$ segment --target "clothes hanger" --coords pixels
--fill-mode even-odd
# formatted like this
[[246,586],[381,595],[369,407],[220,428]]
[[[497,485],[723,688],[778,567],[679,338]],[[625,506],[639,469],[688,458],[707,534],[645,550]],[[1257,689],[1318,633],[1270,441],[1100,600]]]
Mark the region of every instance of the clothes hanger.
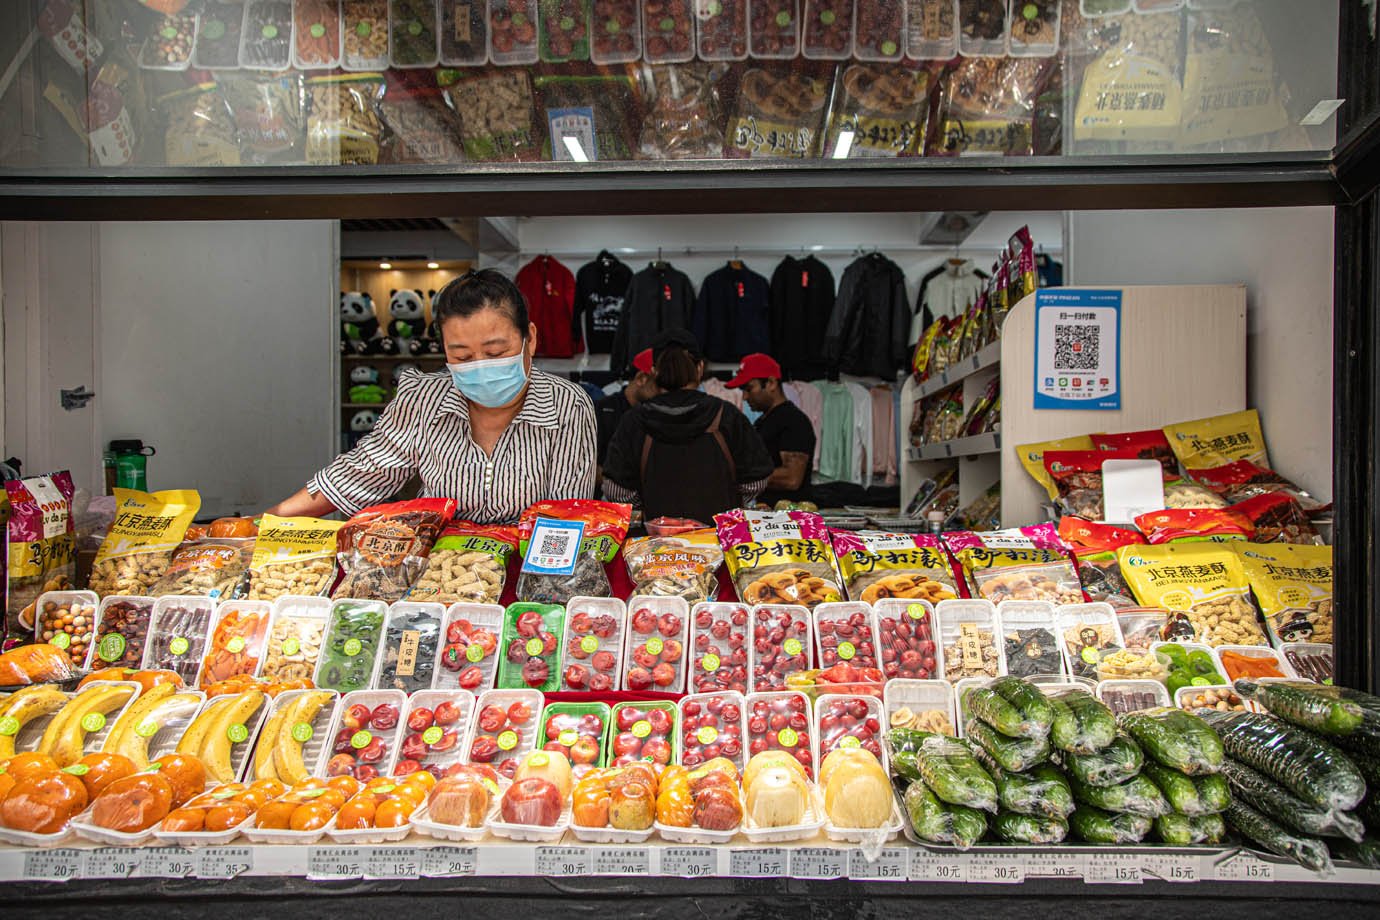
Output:
[[739,255],[739,246],[735,245],[733,248],[733,257],[729,264],[734,270],[740,270],[744,267]]

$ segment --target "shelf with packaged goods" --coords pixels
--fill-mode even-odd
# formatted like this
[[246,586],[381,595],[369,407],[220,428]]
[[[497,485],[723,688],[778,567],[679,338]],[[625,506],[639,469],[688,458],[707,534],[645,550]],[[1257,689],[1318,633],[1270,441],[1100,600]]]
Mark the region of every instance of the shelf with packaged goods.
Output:
[[915,387],[914,398],[921,399],[931,396],[968,377],[999,363],[1001,355],[1001,343],[999,339],[990,343],[972,355],[957,362],[939,374],[920,383]]
[[908,459],[914,461],[940,460],[981,455],[998,452],[1001,447],[1001,434],[994,431],[971,436],[907,448]]

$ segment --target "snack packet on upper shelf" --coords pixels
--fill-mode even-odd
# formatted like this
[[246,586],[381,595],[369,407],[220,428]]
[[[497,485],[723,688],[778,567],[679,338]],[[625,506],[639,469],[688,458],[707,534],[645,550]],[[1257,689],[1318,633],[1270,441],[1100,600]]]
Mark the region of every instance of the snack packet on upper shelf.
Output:
[[306,137],[305,96],[301,74],[219,73],[217,81],[233,115],[243,165],[285,165],[302,163]]
[[70,472],[61,471],[48,475],[5,481],[4,490],[8,502],[7,549],[5,572],[6,609],[2,633],[5,647],[33,641],[35,633],[35,601],[46,591],[69,590],[75,586],[75,538],[71,510],[74,488]]
[[358,73],[311,78],[306,81],[308,107],[306,157],[308,163],[315,165],[372,165],[379,162],[383,128],[375,107],[383,88],[383,75]]
[[206,167],[239,166],[242,162],[232,112],[215,82],[206,82],[159,97],[156,103],[165,123],[164,146],[165,164],[171,166]]
[[938,537],[922,534],[898,534],[875,531],[852,531],[834,530],[831,534],[832,544],[849,598],[871,604],[885,598],[924,599],[933,604],[960,597],[950,558]]
[[1085,594],[1093,602],[1105,602],[1117,607],[1133,607],[1136,602],[1125,582],[1117,562],[1116,549],[1145,542],[1144,537],[1136,530],[1084,520],[1075,516],[1064,516],[1059,523],[1059,534],[1062,540],[1072,548],[1078,568],[1078,574]]
[[200,507],[200,495],[194,490],[168,490],[150,493],[116,487],[114,491],[117,502],[117,513],[95,557],[89,587],[99,595],[147,595],[149,589],[162,575]]
[[1166,509],[1219,509],[1227,507],[1227,502],[1217,494],[1206,488],[1186,480],[1167,483],[1164,488],[1164,501]]
[[283,595],[316,596],[325,594],[332,585],[336,572],[337,535],[345,523],[306,517],[287,518],[266,514],[262,517],[249,568],[249,578],[246,597],[256,600],[274,600]]
[[1239,556],[1233,546],[1210,543],[1180,543],[1155,546],[1125,546],[1117,551],[1118,561],[1124,577],[1141,605],[1169,609],[1171,625],[1180,612],[1185,615],[1193,627],[1195,640],[1215,647],[1229,644],[1268,645],[1250,597],[1250,586]]
[[1066,8],[1066,47],[1068,108],[1073,127],[1072,141],[1080,152],[1130,144],[1133,150],[1146,152],[1170,148],[1180,123],[1183,97],[1180,79],[1181,17],[1177,12],[1153,15],[1130,14],[1100,18],[1082,19]]
[[[1256,143],[1269,143],[1260,137],[1288,127],[1289,119],[1284,103],[1288,91],[1277,75],[1271,45],[1254,5],[1242,3],[1229,9],[1191,10],[1187,15],[1187,44],[1185,60],[1182,123],[1179,141],[1181,149],[1224,150],[1223,145],[1246,138],[1257,138]],[[1226,97],[1230,105],[1213,104]]]
[[733,158],[810,158],[817,149],[829,88],[829,82],[794,70],[776,70],[753,68],[744,73],[738,88],[737,107],[727,127],[724,143],[724,155]]
[[333,592],[331,597],[381,600],[390,603],[402,599],[423,570],[433,544],[445,525],[454,515],[456,504],[453,498],[425,498],[373,506],[356,513],[337,533],[337,552],[344,576]]
[[537,95],[537,112],[545,122],[549,160],[570,162],[577,159],[570,146],[576,142],[588,160],[624,161],[632,159],[637,140],[633,122],[638,104],[635,83],[629,75],[578,76],[552,75],[536,77],[533,82]]
[[461,125],[460,139],[466,159],[474,161],[528,161],[538,159],[541,145],[535,128],[533,91],[528,73],[524,68],[497,68],[474,70],[441,70],[436,79],[460,117]]
[[1273,493],[1256,496],[1233,505],[1229,510],[1248,519],[1256,529],[1251,540],[1258,543],[1279,543],[1309,545],[1319,545],[1324,542],[1298,502],[1284,493]]
[[390,163],[453,164],[465,159],[460,139],[462,127],[459,116],[437,81],[434,72],[429,70],[390,70],[386,76],[387,80],[383,95],[378,104],[380,115],[389,132],[383,143],[380,161]]
[[1244,459],[1268,469],[1269,463],[1258,414],[1254,408],[1234,413],[1170,425],[1163,429],[1171,447],[1184,469],[1200,469],[1226,465]]
[[1198,509],[1168,509],[1140,515],[1136,519],[1135,524],[1145,535],[1145,542],[1154,545],[1177,542],[1186,542],[1248,540],[1254,536],[1254,528],[1246,517],[1232,510]]
[[693,62],[684,64],[647,66],[640,71],[649,108],[643,118],[637,156],[646,159],[712,159],[721,157],[723,148],[723,114],[718,85],[728,70],[727,65]]
[[1046,451],[1089,451],[1094,449],[1091,437],[1087,435],[1016,446],[1015,450],[1022,465],[1026,470],[1043,488],[1051,501],[1056,500],[1059,494],[1053,479],[1045,467],[1043,458]]
[[704,528],[672,536],[639,538],[629,541],[622,552],[633,586],[633,596],[670,596],[681,597],[691,604],[715,600],[718,590],[717,571],[724,558],[714,528]]
[[1333,643],[1333,555],[1331,546],[1266,545],[1243,543],[1231,547],[1239,556],[1274,643],[1278,648],[1282,643],[1305,642],[1329,644]]
[[939,156],[991,155],[1030,155],[1033,151],[1033,119],[1035,102],[1052,70],[1052,60],[997,57],[966,57],[950,69],[941,86],[938,132],[927,154]]
[[450,604],[458,601],[497,604],[505,586],[508,560],[519,544],[516,527],[501,525],[482,525],[459,519],[447,525],[437,540],[429,556],[426,569],[412,587],[407,597],[408,601]]
[[1281,493],[1297,501],[1303,510],[1309,514],[1322,513],[1331,509],[1331,502],[1323,503],[1276,472],[1246,460],[1241,460],[1221,466],[1201,469],[1188,469],[1188,475],[1195,481],[1219,494],[1230,504],[1236,504],[1261,495]]
[[927,69],[912,69],[892,65],[880,66],[859,63],[846,67],[836,81],[822,156],[828,159],[839,156],[843,133],[850,135],[849,147],[843,155],[849,158],[895,157],[920,155],[926,135],[931,74]]
[[945,545],[962,566],[971,598],[981,597],[995,604],[1005,600],[1045,600],[1057,605],[1083,603],[1085,598],[1067,547],[1059,538],[1055,524],[1041,524],[1009,530],[982,533],[959,531],[943,534]]
[[148,591],[148,596],[157,597],[168,595],[201,595],[214,599],[228,598],[236,594],[252,558],[255,540],[251,538],[228,539],[207,537],[202,539],[186,541],[175,551],[166,570],[161,577]]
[[590,500],[541,501],[522,512],[519,523],[519,549],[523,557],[517,588],[519,601],[543,604],[565,604],[572,596],[607,597],[612,593],[604,565],[615,557],[631,523],[631,507],[623,504]]
[[1178,478],[1178,462],[1163,431],[1159,429],[1150,430],[1115,434],[1092,434],[1090,438],[1096,450],[1111,452],[1130,452],[1133,459],[1157,460],[1163,466],[1166,482]]
[[826,526],[817,514],[806,512],[762,512],[735,509],[715,516],[719,542],[724,549],[727,566],[741,600],[749,605],[766,604],[802,605],[812,609],[820,603],[842,600],[841,580]]

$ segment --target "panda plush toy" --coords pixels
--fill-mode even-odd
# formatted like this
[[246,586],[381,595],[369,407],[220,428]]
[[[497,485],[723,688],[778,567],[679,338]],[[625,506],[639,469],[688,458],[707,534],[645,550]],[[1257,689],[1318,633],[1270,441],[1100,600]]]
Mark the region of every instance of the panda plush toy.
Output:
[[412,343],[424,336],[425,332],[424,307],[423,295],[420,290],[404,290],[390,290],[389,312],[392,318],[388,326],[388,334],[397,346],[396,354],[411,354]]
[[354,403],[384,403],[388,397],[388,391],[379,384],[379,372],[373,365],[360,365],[353,368],[350,373],[350,379],[351,385],[348,392],[349,402]]
[[420,338],[413,340],[410,346],[410,354],[415,357],[432,356],[440,356],[443,352],[443,345],[435,318],[437,314],[437,304],[436,299],[439,292],[433,290],[429,292],[432,320],[426,327],[424,333]]
[[352,448],[376,426],[378,419],[378,413],[371,409],[363,409],[356,412],[351,418],[348,436],[348,446]]
[[349,292],[341,291],[339,314],[342,330],[341,355],[365,356],[379,353],[379,324],[371,297],[367,292]]

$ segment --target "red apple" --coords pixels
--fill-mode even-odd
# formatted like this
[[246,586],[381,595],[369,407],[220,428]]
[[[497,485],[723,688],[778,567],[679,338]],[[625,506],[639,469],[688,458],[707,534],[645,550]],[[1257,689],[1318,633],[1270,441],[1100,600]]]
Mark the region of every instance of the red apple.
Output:
[[341,723],[344,728],[354,731],[364,728],[370,722],[371,711],[369,707],[357,703],[348,707],[342,718]]
[[435,724],[443,726],[452,724],[460,718],[461,712],[460,707],[455,703],[451,701],[444,701],[437,705],[433,713],[433,719]]
[[434,721],[434,714],[432,710],[425,707],[418,707],[409,712],[407,719],[407,725],[408,729],[414,732],[421,732],[432,725]]

